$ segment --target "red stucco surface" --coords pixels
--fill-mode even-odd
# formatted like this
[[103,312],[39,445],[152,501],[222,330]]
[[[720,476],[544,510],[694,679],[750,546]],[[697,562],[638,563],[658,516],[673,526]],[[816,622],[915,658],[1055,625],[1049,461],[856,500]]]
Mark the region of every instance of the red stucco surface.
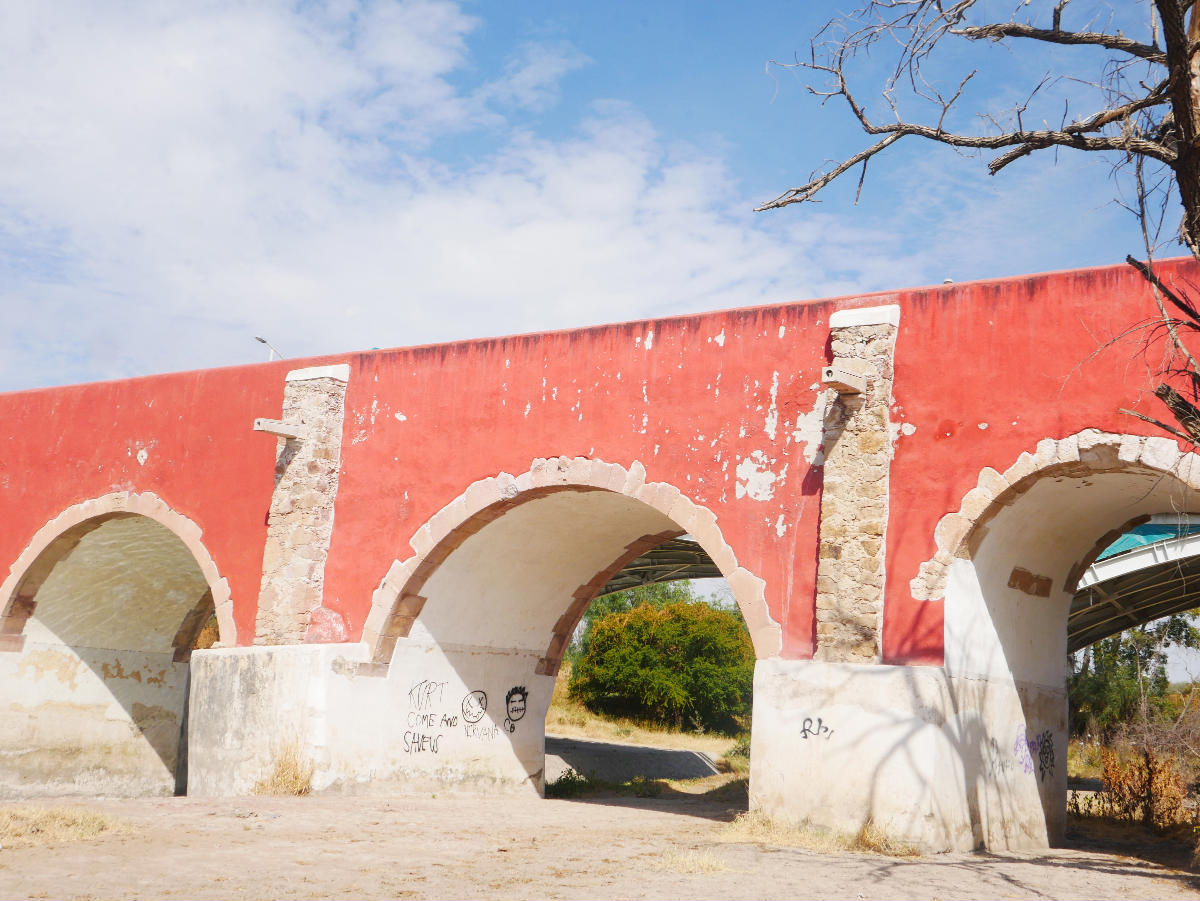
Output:
[[[714,513],[740,564],[765,579],[768,605],[783,628],[785,657],[812,656],[821,469],[805,460],[805,432],[796,422],[817,407],[820,369],[828,359],[829,314],[838,308],[899,304],[892,420],[916,429],[898,436],[891,473],[884,650],[888,662],[941,662],[942,603],[912,600],[908,582],[934,553],[933,529],[941,516],[956,509],[984,465],[1003,470],[1044,437],[1060,437],[1090,428],[1152,435],[1152,429],[1116,410],[1146,402],[1152,383],[1135,340],[1101,350],[1107,340],[1152,315],[1154,307],[1136,272],[1121,266],[541,334],[301,360],[0,395],[0,574],[4,574],[40,527],[71,505],[118,490],[151,491],[203,528],[202,541],[231,587],[240,642],[252,642],[276,441],[250,428],[254,417],[279,417],[287,370],[326,363],[350,363],[340,481],[323,605],[343,618],[351,640],[360,635],[374,591],[393,560],[412,556],[408,541],[419,527],[476,479],[528,470],[533,458],[582,455],[624,465],[642,461],[649,481],[669,482]],[[776,477],[770,499],[739,496],[737,466],[758,450]],[[1163,264],[1167,278],[1200,274],[1190,262]]]

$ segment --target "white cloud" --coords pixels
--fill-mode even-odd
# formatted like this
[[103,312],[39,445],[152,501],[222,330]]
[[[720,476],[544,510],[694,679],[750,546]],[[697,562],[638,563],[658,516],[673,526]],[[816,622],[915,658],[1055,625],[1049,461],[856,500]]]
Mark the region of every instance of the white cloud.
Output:
[[[514,110],[536,111],[555,103],[560,80],[585,60],[567,44],[519,46],[503,69],[468,85],[473,20],[447,1],[294,4],[216,2],[95,4],[30,0],[0,5],[0,123],[0,302],[11,324],[0,343],[0,390],[261,359],[252,335],[263,334],[291,356],[553,328],[919,283],[936,269],[939,248],[923,246],[884,220],[844,219],[817,209],[755,218],[721,157],[667,141],[634,107],[601,101],[580,112],[576,134],[555,142],[518,129],[508,118]],[[437,156],[441,141],[471,135],[488,142],[470,165]]]

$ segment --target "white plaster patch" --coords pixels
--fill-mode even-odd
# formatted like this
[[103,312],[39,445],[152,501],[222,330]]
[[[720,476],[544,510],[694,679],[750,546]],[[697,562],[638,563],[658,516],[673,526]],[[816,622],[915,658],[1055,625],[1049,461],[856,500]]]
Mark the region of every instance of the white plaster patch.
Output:
[[644,345],[646,350],[651,350],[653,345],[654,335],[654,330],[649,330],[646,335]]
[[711,341],[717,344],[718,346],[723,347],[725,342],[725,333],[723,327],[722,330],[715,336],[709,339]]
[[773,498],[777,482],[781,484],[786,480],[787,463],[778,474],[770,470],[775,461],[767,457],[763,450],[755,450],[736,466],[736,474],[735,497],[739,499],[746,496],[758,501],[767,501]]
[[299,381],[326,378],[348,383],[350,371],[349,364],[337,364],[326,366],[312,367],[290,371],[286,377],[286,381]]
[[829,328],[841,328],[857,326],[882,325],[888,325],[899,326],[900,309],[898,305],[881,306],[839,310],[831,314]]
[[786,332],[786,326],[780,325],[778,332],[778,338],[781,339],[783,338]]
[[982,422],[978,424],[978,428],[981,430],[986,430],[988,427],[988,423],[984,422]]
[[775,525],[775,530],[778,537],[782,538],[786,532],[788,527],[785,522],[784,515],[780,513]]
[[398,421],[403,422],[407,420],[406,415],[398,411],[393,414],[395,419]]
[[524,412],[524,416],[527,418],[531,410],[531,403],[527,402],[525,406]]
[[900,425],[900,432],[905,436],[911,436],[917,429],[915,425],[909,422],[906,422]]
[[149,454],[146,448],[142,448],[137,451],[136,457],[138,464],[144,466],[149,456]]
[[772,383],[770,391],[770,402],[764,425],[765,430],[769,438],[774,442],[776,435],[778,420],[777,399],[779,383],[779,373],[775,370],[772,377]]
[[790,439],[802,445],[803,458],[811,465],[819,466],[824,464],[824,422],[826,401],[824,392],[820,392],[817,397],[813,408],[810,412],[798,414]]

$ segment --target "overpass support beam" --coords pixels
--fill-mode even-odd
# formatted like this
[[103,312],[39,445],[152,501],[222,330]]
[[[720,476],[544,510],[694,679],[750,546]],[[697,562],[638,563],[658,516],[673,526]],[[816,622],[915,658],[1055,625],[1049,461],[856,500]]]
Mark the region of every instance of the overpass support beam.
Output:
[[[350,367],[346,364],[295,370],[287,376],[281,421],[257,420],[254,427],[278,436],[274,490],[269,513],[254,643],[270,645],[301,643],[323,601],[323,577],[333,526],[333,512],[338,486],[345,395]],[[332,631],[325,640],[345,639],[344,627],[339,631],[340,619],[324,617]]]

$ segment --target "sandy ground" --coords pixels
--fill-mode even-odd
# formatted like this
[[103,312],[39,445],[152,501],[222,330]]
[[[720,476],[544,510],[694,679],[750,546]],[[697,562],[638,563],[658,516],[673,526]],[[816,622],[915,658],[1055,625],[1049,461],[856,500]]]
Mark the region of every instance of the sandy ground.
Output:
[[130,823],[131,832],[86,842],[0,850],[0,897],[5,898],[633,898],[870,898],[874,899],[1073,898],[1194,898],[1200,886],[1196,876],[1140,860],[1077,847],[1040,854],[945,855],[913,860],[854,854],[824,855],[787,847],[725,841],[728,820],[735,812],[711,801],[616,798],[589,801],[444,798],[394,799],[323,796],[224,800],[177,798],[84,802]]

